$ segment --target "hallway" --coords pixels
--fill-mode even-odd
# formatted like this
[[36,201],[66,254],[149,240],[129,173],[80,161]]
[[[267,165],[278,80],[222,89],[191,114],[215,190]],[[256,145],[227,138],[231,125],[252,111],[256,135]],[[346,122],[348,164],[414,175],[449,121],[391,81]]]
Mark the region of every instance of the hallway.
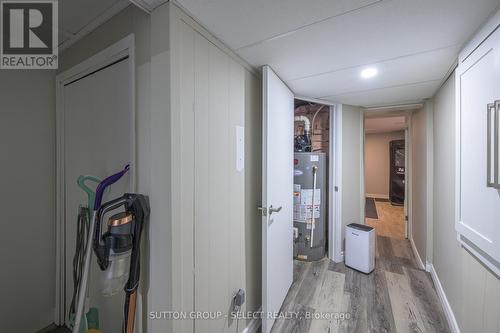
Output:
[[[299,314],[291,319],[278,319],[273,328],[272,333],[282,333],[295,332],[299,333],[360,332],[450,332],[447,322],[429,274],[418,267],[408,240],[378,236],[376,250],[376,270],[369,275],[363,274],[346,267],[343,263],[333,263],[328,259],[311,263],[295,261],[294,282],[280,311]],[[319,314],[328,319],[318,319]]]

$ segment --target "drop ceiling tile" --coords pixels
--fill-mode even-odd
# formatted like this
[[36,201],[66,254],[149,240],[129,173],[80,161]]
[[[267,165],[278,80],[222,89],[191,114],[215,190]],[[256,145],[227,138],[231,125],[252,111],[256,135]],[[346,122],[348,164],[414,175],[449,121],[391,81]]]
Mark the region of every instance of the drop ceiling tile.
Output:
[[286,81],[312,75],[354,66],[363,65],[403,56],[424,52],[453,45],[460,47],[498,5],[499,0],[419,0],[402,0],[396,1],[386,0],[369,7],[319,23],[289,34],[248,47],[236,51],[254,66],[269,65]]
[[428,98],[432,97],[441,84],[443,80],[437,80],[435,81],[423,82],[401,86],[384,88],[339,95],[325,97],[323,100],[339,103],[367,107],[372,107],[393,105],[404,104],[419,103]]
[[296,80],[287,81],[287,85],[296,93],[302,96],[317,98],[354,92],[393,86],[403,85],[412,82],[421,82],[442,79],[447,73],[451,65],[454,61],[459,51],[459,45],[447,48],[441,49],[435,51],[418,54],[411,56],[398,58],[391,60],[373,64],[369,66],[378,69],[378,75],[371,79],[362,79],[359,73],[368,66],[355,67],[318,75]]
[[177,2],[195,17],[208,29],[231,48],[235,49],[270,38],[331,17],[337,16],[384,0],[317,0],[311,1],[295,0],[179,0]]

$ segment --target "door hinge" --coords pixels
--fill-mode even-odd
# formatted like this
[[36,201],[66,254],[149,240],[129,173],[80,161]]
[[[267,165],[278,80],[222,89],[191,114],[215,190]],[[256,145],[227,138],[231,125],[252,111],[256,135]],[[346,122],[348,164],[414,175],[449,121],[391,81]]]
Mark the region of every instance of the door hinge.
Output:
[[339,191],[339,187],[338,186],[334,186],[334,191],[337,192]]

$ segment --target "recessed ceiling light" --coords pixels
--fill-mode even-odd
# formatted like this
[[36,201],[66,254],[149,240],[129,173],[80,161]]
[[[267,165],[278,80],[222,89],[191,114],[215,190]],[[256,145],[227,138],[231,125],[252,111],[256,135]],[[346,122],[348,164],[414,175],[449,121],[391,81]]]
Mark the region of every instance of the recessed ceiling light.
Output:
[[369,79],[374,77],[378,74],[378,70],[376,68],[370,67],[371,68],[367,68],[361,71],[361,77],[364,79]]

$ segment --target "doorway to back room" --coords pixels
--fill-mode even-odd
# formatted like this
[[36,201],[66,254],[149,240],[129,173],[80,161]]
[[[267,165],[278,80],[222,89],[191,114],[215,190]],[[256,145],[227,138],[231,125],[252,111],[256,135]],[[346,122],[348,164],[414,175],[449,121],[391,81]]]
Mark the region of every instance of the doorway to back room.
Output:
[[378,236],[388,237],[401,239],[406,238],[407,229],[405,205],[407,201],[406,194],[407,155],[406,146],[407,120],[405,115],[397,115],[393,116],[365,116],[365,123],[364,166],[365,174],[365,221],[367,225],[374,227]]

